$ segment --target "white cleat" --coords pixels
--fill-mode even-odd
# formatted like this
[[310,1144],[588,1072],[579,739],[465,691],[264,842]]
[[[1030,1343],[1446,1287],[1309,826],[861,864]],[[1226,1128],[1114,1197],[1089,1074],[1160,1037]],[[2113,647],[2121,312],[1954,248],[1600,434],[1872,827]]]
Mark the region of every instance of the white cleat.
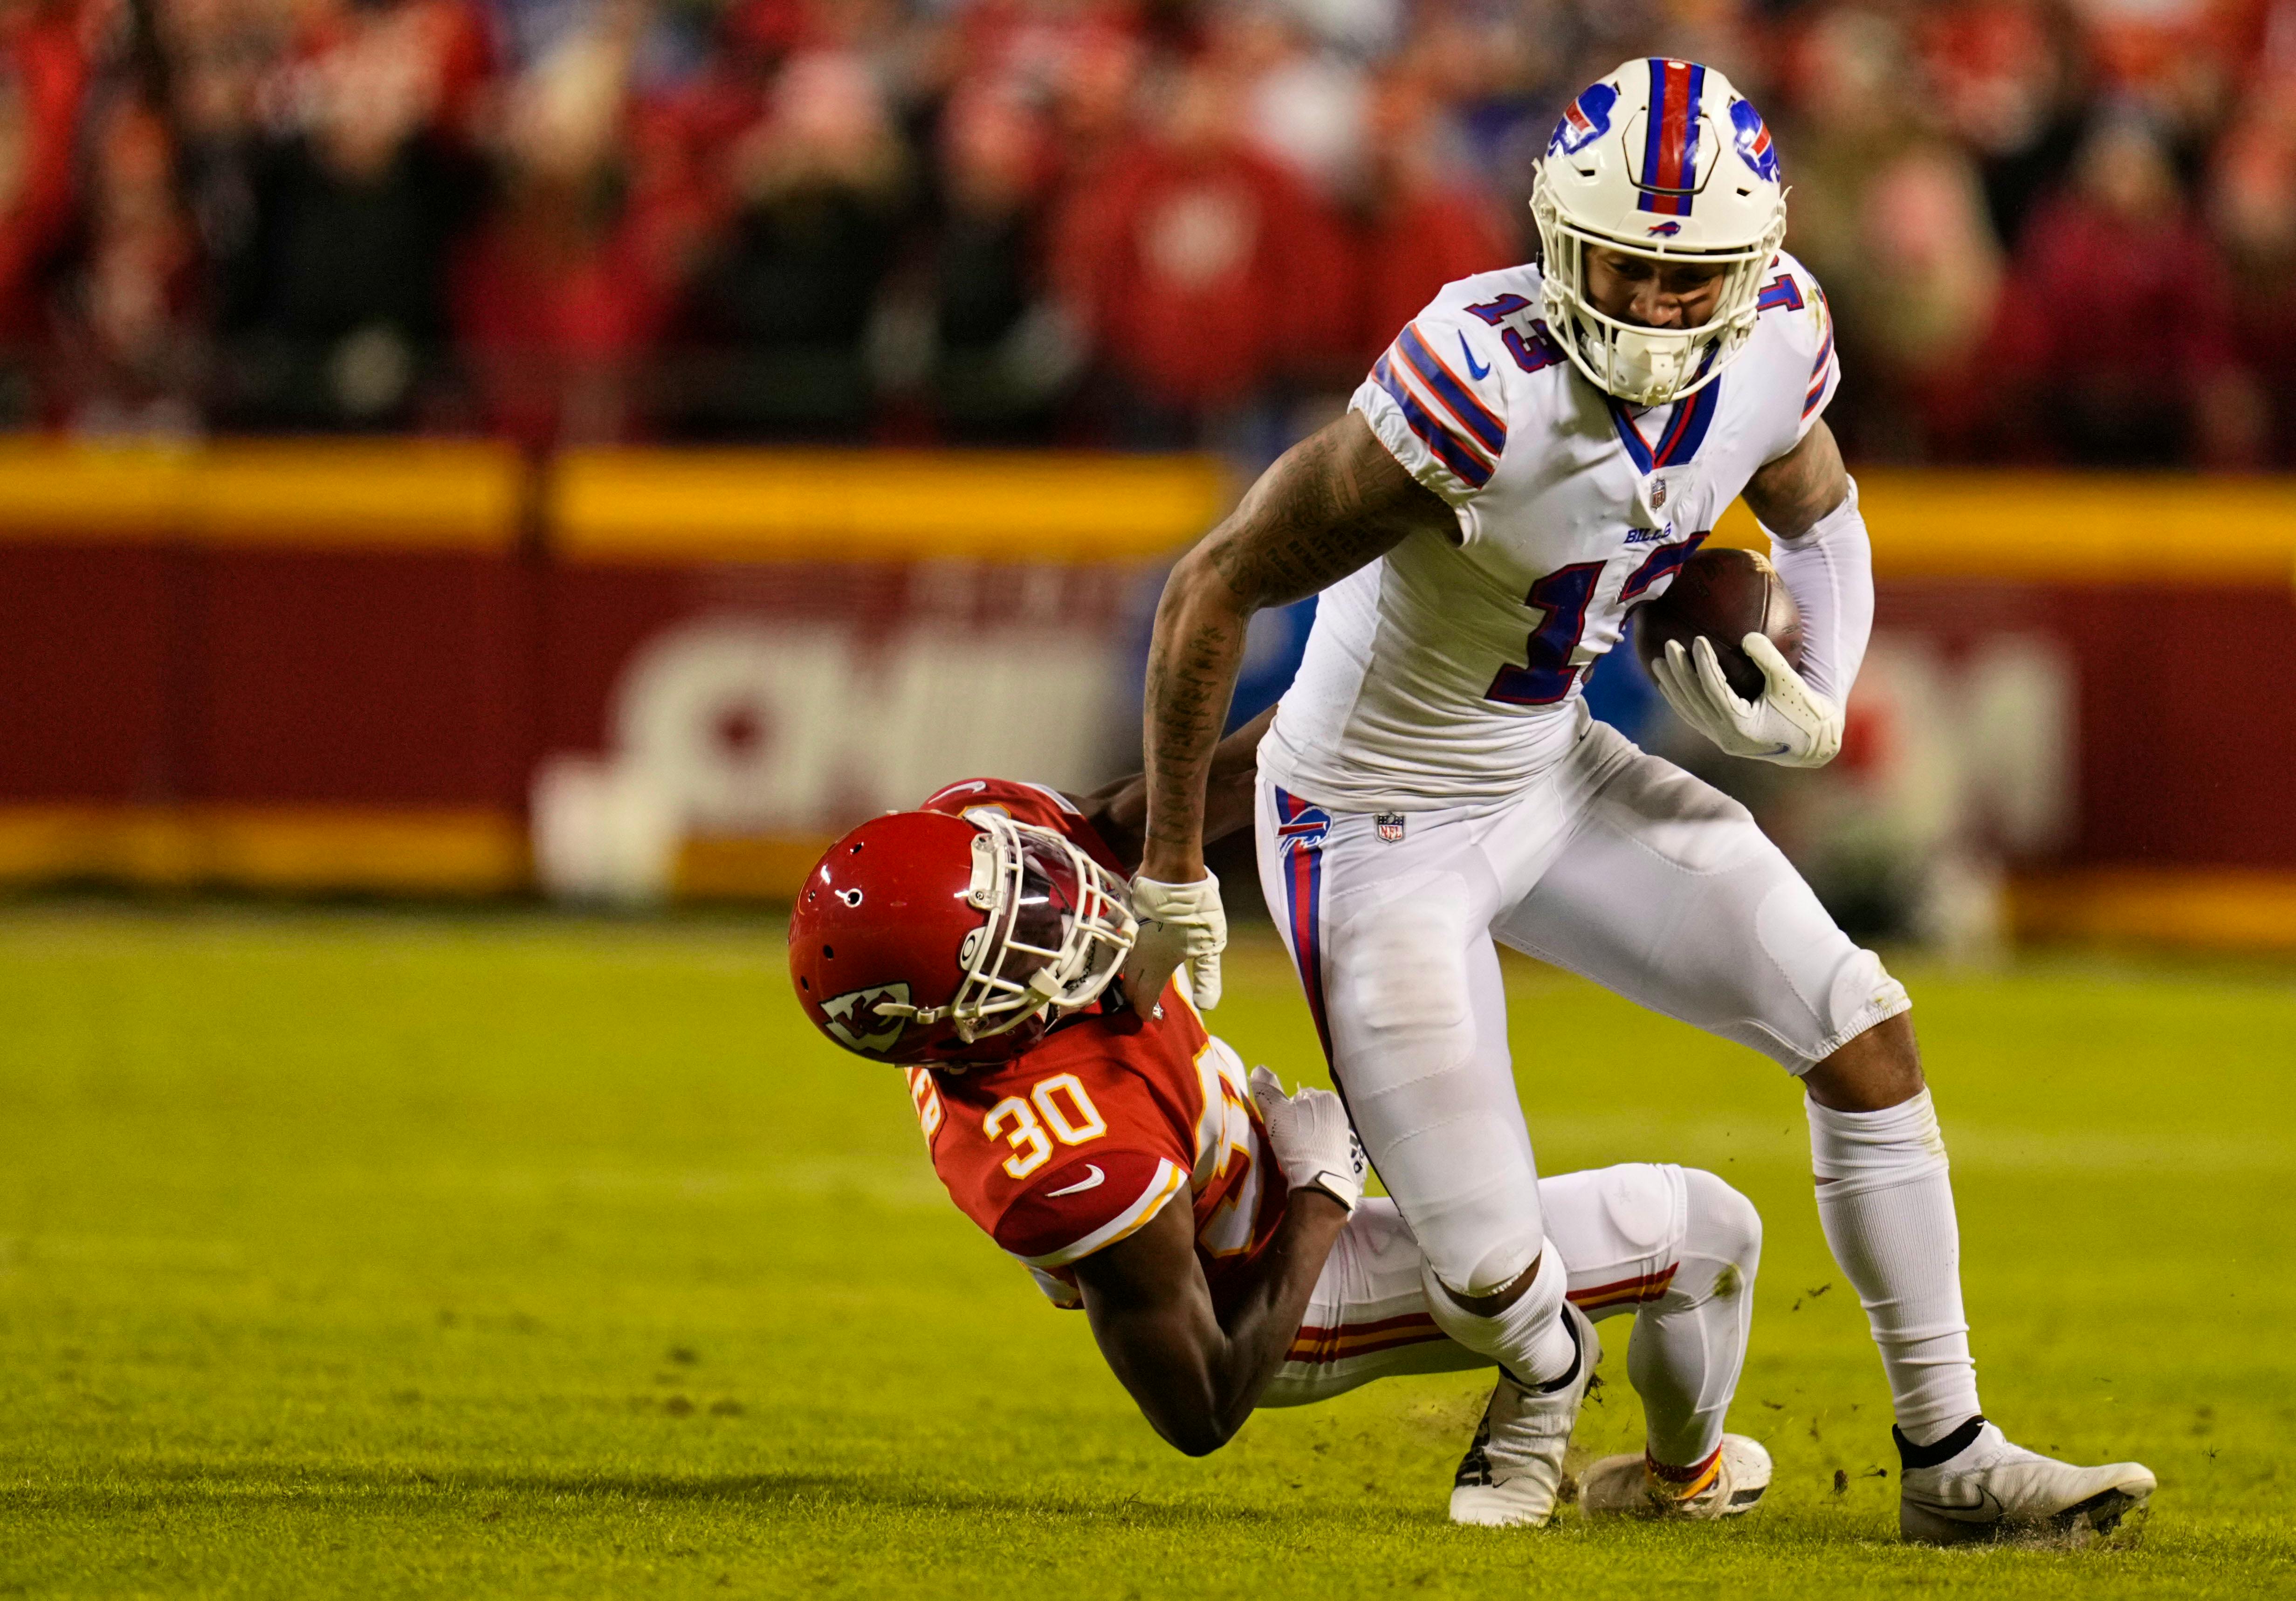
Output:
[[1652,1470],[1646,1456],[1623,1455],[1603,1458],[1590,1466],[1579,1479],[1582,1513],[1590,1517],[1627,1515],[1648,1518],[1711,1520],[1748,1513],[1759,1502],[1771,1482],[1773,1468],[1771,1456],[1761,1444],[1745,1436],[1725,1434],[1713,1457],[1711,1472],[1687,1486],[1670,1482]]
[[1573,1427],[1602,1351],[1593,1323],[1575,1306],[1565,1301],[1562,1315],[1578,1347],[1573,1368],[1552,1385],[1524,1390],[1502,1370],[1474,1439],[1457,1469],[1448,1512],[1453,1523],[1488,1526],[1542,1526],[1551,1520],[1558,1503],[1564,1456]]
[[2108,1534],[2130,1513],[2142,1509],[2157,1485],[2154,1474],[2141,1465],[2127,1462],[2093,1467],[2076,1467],[2009,1443],[1998,1427],[1979,1416],[1939,1446],[1959,1448],[1939,1463],[1904,1468],[1901,1482],[1900,1535],[1909,1541],[1943,1545],[2038,1535]]

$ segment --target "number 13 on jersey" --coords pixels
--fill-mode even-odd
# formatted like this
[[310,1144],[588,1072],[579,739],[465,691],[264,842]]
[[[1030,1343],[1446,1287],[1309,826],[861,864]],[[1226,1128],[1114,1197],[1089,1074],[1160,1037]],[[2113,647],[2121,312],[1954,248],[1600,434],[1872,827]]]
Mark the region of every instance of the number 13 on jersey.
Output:
[[[1502,663],[1484,698],[1506,704],[1543,705],[1563,700],[1590,663],[1575,661],[1588,614],[1608,561],[1573,563],[1543,576],[1529,587],[1524,605],[1544,612],[1539,624],[1527,638],[1525,664]],[[1621,587],[1616,603],[1623,613],[1648,596],[1654,587],[1674,576],[1707,536],[1703,530],[1651,550]]]

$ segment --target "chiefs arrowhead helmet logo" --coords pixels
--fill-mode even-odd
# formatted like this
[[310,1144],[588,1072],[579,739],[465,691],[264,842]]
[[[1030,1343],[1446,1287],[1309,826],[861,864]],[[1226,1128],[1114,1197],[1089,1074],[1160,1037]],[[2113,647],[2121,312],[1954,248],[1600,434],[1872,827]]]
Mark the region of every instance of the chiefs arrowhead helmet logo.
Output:
[[827,1030],[846,1047],[860,1053],[881,1054],[897,1043],[907,1024],[906,1017],[880,1017],[873,1008],[885,1001],[906,1006],[910,1001],[910,986],[903,981],[849,991],[822,1003]]

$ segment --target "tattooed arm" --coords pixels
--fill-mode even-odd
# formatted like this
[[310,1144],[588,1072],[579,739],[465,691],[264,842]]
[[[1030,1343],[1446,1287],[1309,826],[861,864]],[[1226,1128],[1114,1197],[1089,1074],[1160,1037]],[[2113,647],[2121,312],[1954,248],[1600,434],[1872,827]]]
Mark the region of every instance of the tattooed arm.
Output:
[[[1292,449],[1265,472],[1233,513],[1176,566],[1161,595],[1147,668],[1144,718],[1147,807],[1141,877],[1166,885],[1189,885],[1205,878],[1202,846],[1207,773],[1231,699],[1251,613],[1311,595],[1377,559],[1414,530],[1428,530],[1456,537],[1456,515],[1438,497],[1414,480],[1378,440],[1363,416],[1351,411]],[[1135,996],[1159,993],[1174,964],[1168,952],[1144,938],[1127,972],[1128,987]]]
[[1790,540],[1804,536],[1843,502],[1849,492],[1849,481],[1838,445],[1823,419],[1815,423],[1796,447],[1757,470],[1742,494],[1746,504],[1773,537]]
[[[1251,826],[1255,804],[1256,755],[1259,743],[1275,717],[1272,706],[1218,743],[1210,762],[1203,814],[1202,843],[1208,847]],[[1088,795],[1070,797],[1128,872],[1138,869],[1143,855],[1147,803],[1146,775],[1143,772],[1114,781]]]

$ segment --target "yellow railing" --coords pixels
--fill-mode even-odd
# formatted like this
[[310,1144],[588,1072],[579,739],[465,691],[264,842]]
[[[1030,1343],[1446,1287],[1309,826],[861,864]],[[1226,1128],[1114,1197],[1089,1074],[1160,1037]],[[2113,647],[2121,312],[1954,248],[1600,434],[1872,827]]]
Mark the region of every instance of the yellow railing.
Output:
[[[962,559],[1069,562],[1153,560],[1177,552],[1219,518],[1242,486],[1214,460],[1203,456],[636,448],[575,450],[537,468],[494,443],[420,440],[230,442],[178,452],[0,439],[0,540],[184,540],[197,545],[509,550],[531,529],[548,551],[570,561],[646,562]],[[1880,576],[2073,583],[2287,584],[2296,579],[2296,479],[1879,469],[1858,474]],[[1733,505],[1716,532],[1722,544],[1755,544],[1761,536],[1742,505]]]

